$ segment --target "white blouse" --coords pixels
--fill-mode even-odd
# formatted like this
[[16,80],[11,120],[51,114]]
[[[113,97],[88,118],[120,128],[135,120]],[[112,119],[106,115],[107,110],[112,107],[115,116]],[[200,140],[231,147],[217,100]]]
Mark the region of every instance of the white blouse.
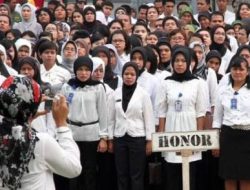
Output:
[[70,128],[72,129],[73,133],[74,140],[79,141],[97,141],[101,139],[99,138],[104,138],[108,137],[107,116],[108,118],[107,111],[107,104],[105,90],[102,84],[98,84],[93,86],[86,86],[83,88],[79,87],[75,89],[70,86],[67,83],[62,86],[62,93],[66,98],[69,104],[69,110],[68,119],[74,122],[88,123],[97,122],[93,124],[88,124],[80,126],[75,126],[77,125],[70,124]]
[[[69,178],[72,178],[80,175],[82,168],[80,161],[80,153],[78,147],[74,141],[72,137],[71,130],[67,127],[61,127],[57,128],[58,142],[52,137],[45,133],[37,133],[37,137],[40,139],[37,141],[36,146],[34,151],[35,159],[31,159],[29,163],[29,173],[24,174],[21,180],[21,190],[55,190],[55,187],[53,179],[53,173]],[[1,181],[0,179],[0,189],[4,190],[9,188],[2,188]]]
[[153,110],[152,105],[150,98],[148,94],[143,88],[138,85],[137,86],[132,96],[127,108],[126,112],[125,113],[122,107],[122,87],[115,90],[115,111],[116,109],[114,135],[116,137],[121,137],[125,135],[126,133],[131,136],[134,137],[146,137],[147,140],[151,140],[151,136],[154,131],[155,131],[154,118]]
[[[250,103],[249,99],[250,95],[250,91],[245,85],[238,90],[236,93],[231,84],[227,84],[229,85],[222,86],[219,90],[217,97],[214,114],[213,124],[213,128],[220,128],[222,124],[223,125],[231,126],[236,125],[250,125]],[[231,102],[234,97],[237,101],[237,106],[233,108]]]
[[[166,118],[165,131],[167,132],[190,131],[197,131],[197,118],[205,116],[207,105],[206,84],[205,82],[200,79],[195,79],[187,81],[181,82],[176,81],[168,79],[162,82],[157,95],[156,101],[156,105],[158,109],[158,118]],[[182,163],[182,157],[173,152],[164,152],[163,155],[168,162],[177,163]],[[193,161],[201,159],[201,153],[195,153],[190,157],[190,161]]]

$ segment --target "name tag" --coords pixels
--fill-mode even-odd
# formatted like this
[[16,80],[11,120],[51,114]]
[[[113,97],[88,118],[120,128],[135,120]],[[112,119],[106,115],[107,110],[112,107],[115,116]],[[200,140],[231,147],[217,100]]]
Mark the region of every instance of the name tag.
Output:
[[232,98],[231,101],[231,109],[235,110],[236,108],[237,110],[237,99],[236,98]]
[[176,100],[175,103],[175,111],[177,112],[181,112],[182,110],[182,101],[180,100]]
[[70,103],[72,103],[72,98],[73,100],[74,93],[70,93],[67,98],[67,102]]

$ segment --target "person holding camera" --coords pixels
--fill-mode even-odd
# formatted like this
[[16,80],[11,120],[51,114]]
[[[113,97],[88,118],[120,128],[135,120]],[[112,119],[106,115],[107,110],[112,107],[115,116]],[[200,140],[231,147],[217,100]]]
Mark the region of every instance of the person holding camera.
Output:
[[37,132],[29,126],[28,122],[36,113],[41,99],[40,86],[33,80],[24,76],[9,76],[3,83],[0,88],[0,114],[3,118],[0,124],[0,178],[2,181],[2,185],[4,188],[16,190],[17,189],[47,189],[54,190],[53,172],[54,173],[70,178],[78,176],[81,172],[82,169],[80,161],[80,155],[79,150],[72,137],[71,129],[67,127],[66,119],[68,114],[68,109],[66,99],[62,96],[58,96],[53,102],[52,112],[57,128],[57,133],[58,141],[47,134]]

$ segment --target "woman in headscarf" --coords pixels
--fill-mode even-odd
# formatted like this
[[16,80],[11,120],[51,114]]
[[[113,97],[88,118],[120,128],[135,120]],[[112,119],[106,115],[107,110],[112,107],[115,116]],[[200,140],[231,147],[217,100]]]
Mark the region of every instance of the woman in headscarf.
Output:
[[78,55],[78,49],[76,43],[74,41],[68,40],[70,41],[65,42],[62,47],[61,52],[62,61],[61,64],[71,73],[71,77],[75,77],[73,69],[74,65],[74,61],[77,59]]
[[53,103],[53,114],[57,127],[58,142],[49,135],[35,132],[29,125],[28,121],[35,115],[41,99],[40,89],[37,83],[27,77],[21,76],[11,76],[3,82],[0,88],[0,115],[4,117],[0,123],[0,139],[4,139],[0,143],[0,177],[2,180],[2,185],[14,190],[19,189],[23,190],[32,189],[54,189],[53,174],[54,173],[68,177],[74,177],[80,174],[81,170],[80,157],[79,151],[72,137],[71,131],[67,126],[66,121],[68,110],[65,98],[61,97]]
[[32,4],[28,3],[26,3],[22,5],[21,10],[22,21],[20,23],[16,23],[13,25],[13,29],[17,29],[22,33],[29,30],[30,31],[31,31],[38,37],[41,32],[43,31],[42,26],[38,23],[37,22],[35,12],[35,8]]
[[115,106],[116,112],[114,133],[113,131],[114,139],[114,151],[118,182],[118,190],[125,190],[132,189],[143,190],[144,188],[144,176],[146,161],[146,155],[151,154],[152,148],[151,139],[151,135],[155,130],[153,108],[150,98],[147,92],[136,83],[139,75],[138,65],[132,62],[129,62],[124,65],[122,72],[123,82],[123,86],[119,88],[115,91]]
[[[157,111],[159,119],[159,132],[195,131],[203,129],[204,117],[207,109],[206,98],[206,90],[205,83],[200,80],[193,75],[192,74],[190,69],[191,63],[191,57],[189,49],[181,46],[174,50],[171,62],[173,70],[172,76],[166,78],[160,85],[156,100]],[[167,185],[166,189],[177,190],[182,189],[182,159],[181,155],[174,152],[164,152],[163,155],[167,164]],[[190,189],[192,190],[196,189],[195,179],[196,167],[197,163],[196,161],[201,160],[201,152],[195,152],[189,156],[190,166]]]
[[170,44],[167,39],[168,38],[163,37],[161,39],[160,37],[157,44],[156,44],[159,49],[160,53],[160,61],[158,65],[158,69],[161,70],[165,70],[169,72],[171,72],[171,66],[170,62],[171,58],[171,53],[172,49]]
[[79,177],[75,179],[77,187],[73,188],[76,190],[88,189],[91,190],[96,190],[97,180],[97,152],[106,152],[107,148],[107,136],[108,138],[106,97],[105,90],[101,82],[92,80],[91,78],[91,74],[93,70],[93,62],[90,58],[86,56],[82,56],[77,58],[74,63],[74,71],[75,77],[69,80],[69,82],[63,85],[62,89],[62,93],[66,98],[68,102],[69,106],[68,122],[73,132],[74,139],[77,143],[81,153],[81,162],[83,167],[83,171]]
[[7,55],[6,50],[3,45],[0,44],[0,51],[1,55],[0,57],[2,61],[2,62],[7,70],[8,74],[5,76],[8,77],[10,75],[17,75],[17,71],[11,67],[6,64],[7,59]]
[[83,11],[84,22],[83,23],[83,27],[82,29],[86,30],[91,34],[95,31],[97,31],[98,25],[101,25],[97,22],[96,17],[96,12],[94,8],[92,7],[86,7]]
[[212,43],[210,46],[210,50],[215,50],[219,51],[222,57],[222,60],[221,65],[219,69],[219,73],[223,75],[224,75],[228,67],[228,65],[230,61],[233,56],[233,54],[230,49],[230,48],[226,34],[225,28],[222,26],[216,26],[211,29]]
[[106,83],[114,90],[122,85],[122,81],[121,77],[120,77],[113,72],[112,69],[110,59],[110,52],[108,48],[104,46],[98,46],[100,47],[96,47],[92,52],[92,56],[95,57],[99,57],[104,61],[105,65],[105,69],[104,82]]

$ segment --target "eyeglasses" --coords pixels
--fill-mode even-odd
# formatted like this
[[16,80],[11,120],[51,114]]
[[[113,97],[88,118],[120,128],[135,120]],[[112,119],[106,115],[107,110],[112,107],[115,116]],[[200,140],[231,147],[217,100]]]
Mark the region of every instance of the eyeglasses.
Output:
[[171,40],[177,41],[181,41],[185,39],[182,37],[172,37]]
[[121,43],[126,41],[120,39],[116,39],[111,41],[114,43]]

